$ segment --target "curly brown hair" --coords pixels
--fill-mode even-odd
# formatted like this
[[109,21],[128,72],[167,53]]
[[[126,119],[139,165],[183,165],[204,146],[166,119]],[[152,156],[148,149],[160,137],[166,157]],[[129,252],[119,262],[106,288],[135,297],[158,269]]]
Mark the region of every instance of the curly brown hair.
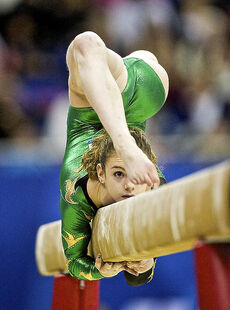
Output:
[[[105,167],[106,161],[110,155],[115,152],[114,146],[112,140],[107,132],[103,128],[100,132],[100,135],[92,140],[91,149],[86,153],[82,157],[82,165],[77,172],[79,172],[84,169],[88,172],[89,178],[96,180],[97,178],[97,170],[96,168],[99,163],[102,165],[102,168],[105,172]],[[129,127],[129,131],[135,140],[137,145],[146,155],[155,165],[158,160],[153,152],[152,153],[151,147],[144,132],[140,128]]]

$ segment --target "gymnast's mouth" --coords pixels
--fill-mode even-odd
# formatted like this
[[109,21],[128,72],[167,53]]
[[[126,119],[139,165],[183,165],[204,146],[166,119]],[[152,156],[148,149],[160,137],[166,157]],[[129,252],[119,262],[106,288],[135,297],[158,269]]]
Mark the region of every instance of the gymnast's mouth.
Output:
[[126,199],[132,197],[134,197],[134,195],[123,195],[122,197]]

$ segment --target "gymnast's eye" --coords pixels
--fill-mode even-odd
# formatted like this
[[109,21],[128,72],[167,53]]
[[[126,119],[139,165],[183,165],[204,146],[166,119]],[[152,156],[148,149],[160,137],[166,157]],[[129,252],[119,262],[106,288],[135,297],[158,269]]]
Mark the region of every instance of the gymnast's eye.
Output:
[[118,178],[120,178],[124,176],[124,173],[121,171],[116,171],[113,175]]

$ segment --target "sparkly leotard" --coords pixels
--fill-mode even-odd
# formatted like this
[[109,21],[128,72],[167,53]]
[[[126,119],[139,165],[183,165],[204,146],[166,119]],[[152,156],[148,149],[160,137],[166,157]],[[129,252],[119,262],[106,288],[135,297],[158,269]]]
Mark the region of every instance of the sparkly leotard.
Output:
[[[65,153],[60,174],[60,183],[61,199],[60,203],[62,222],[62,237],[63,245],[68,264],[69,271],[71,275],[81,279],[94,280],[103,278],[95,266],[95,260],[91,257],[87,255],[87,249],[91,236],[90,222],[96,214],[96,208],[87,194],[86,186],[84,182],[86,174],[86,170],[76,174],[76,172],[81,165],[81,158],[83,154],[89,150],[91,140],[98,135],[102,125],[95,111],[91,107],[85,108],[77,108],[70,106],[69,111],[67,125],[67,141]],[[145,130],[145,126],[146,120],[157,113],[163,105],[165,100],[165,92],[161,81],[153,69],[146,63],[142,60],[137,58],[127,58],[123,60],[128,72],[128,81],[122,95],[127,124]],[[153,271],[148,277],[147,282],[152,278]],[[159,176],[163,178],[163,174],[158,170]]]

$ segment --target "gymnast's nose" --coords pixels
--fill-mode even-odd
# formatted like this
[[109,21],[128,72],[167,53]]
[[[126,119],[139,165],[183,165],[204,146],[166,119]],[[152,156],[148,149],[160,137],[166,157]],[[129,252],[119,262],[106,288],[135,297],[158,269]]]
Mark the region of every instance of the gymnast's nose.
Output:
[[124,188],[126,191],[130,192],[134,190],[134,186],[135,186],[128,178],[125,183]]

